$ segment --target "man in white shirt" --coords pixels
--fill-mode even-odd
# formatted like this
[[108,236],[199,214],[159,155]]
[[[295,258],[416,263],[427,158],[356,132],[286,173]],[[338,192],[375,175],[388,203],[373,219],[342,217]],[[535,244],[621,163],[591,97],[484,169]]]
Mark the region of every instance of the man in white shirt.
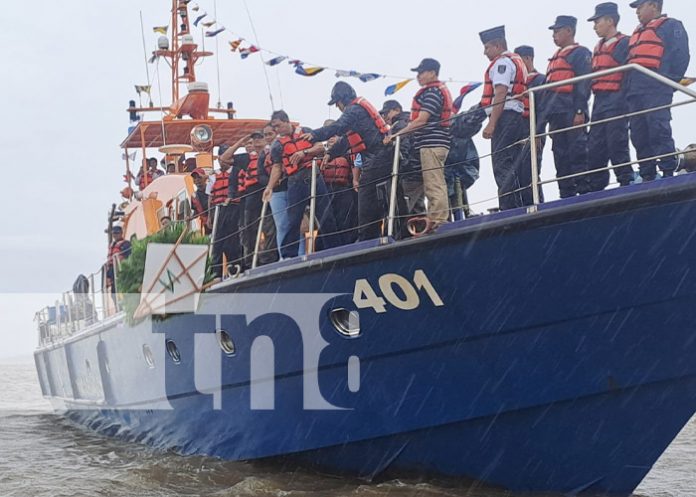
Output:
[[504,25],[481,32],[479,35],[484,46],[484,53],[491,62],[485,74],[484,92],[480,105],[486,112],[490,119],[483,132],[483,138],[492,140],[492,157],[494,177],[498,186],[499,203],[501,211],[531,204],[531,171],[522,159],[523,151],[522,145],[512,145],[524,138],[525,123],[523,115],[525,108],[524,97],[514,98],[527,90],[527,69],[520,56],[508,51]]

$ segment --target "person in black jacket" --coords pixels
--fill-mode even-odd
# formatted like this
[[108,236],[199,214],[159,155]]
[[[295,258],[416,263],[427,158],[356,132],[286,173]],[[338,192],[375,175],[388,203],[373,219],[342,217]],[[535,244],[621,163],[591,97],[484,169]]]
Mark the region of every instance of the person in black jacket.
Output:
[[[341,117],[333,124],[308,132],[302,137],[311,142],[325,141],[334,136],[340,136],[336,142],[328,151],[324,159],[324,163],[348,153],[355,154],[360,153],[363,161],[358,192],[358,240],[363,241],[380,237],[382,233],[382,220],[387,217],[389,205],[389,188],[394,150],[393,146],[383,144],[388,131],[386,123],[375,108],[363,98],[358,98],[354,89],[346,82],[339,82],[333,87],[329,105],[336,105],[342,112]],[[405,212],[404,205],[399,212]]]

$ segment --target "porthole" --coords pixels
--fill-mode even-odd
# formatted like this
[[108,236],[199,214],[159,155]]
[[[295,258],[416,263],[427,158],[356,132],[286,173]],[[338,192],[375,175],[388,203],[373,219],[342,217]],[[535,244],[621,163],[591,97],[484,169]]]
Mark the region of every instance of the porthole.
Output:
[[169,355],[173,362],[177,364],[181,363],[181,355],[178,348],[173,340],[166,340],[166,348]]
[[142,348],[144,358],[147,365],[149,369],[154,369],[155,365],[154,358],[153,354],[150,348],[147,344],[144,344]]
[[217,330],[216,334],[220,347],[227,356],[231,356],[235,355],[236,351],[236,347],[234,342],[226,331],[222,330]]
[[360,336],[361,332],[360,327],[360,318],[359,313],[355,310],[350,310],[343,308],[338,308],[330,311],[330,320],[335,329],[343,336],[350,338],[354,338]]

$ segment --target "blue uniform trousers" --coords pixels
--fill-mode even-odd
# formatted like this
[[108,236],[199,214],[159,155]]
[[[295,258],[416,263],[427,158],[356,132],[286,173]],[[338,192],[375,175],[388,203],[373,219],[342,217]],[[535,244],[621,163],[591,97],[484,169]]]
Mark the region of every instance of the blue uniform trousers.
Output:
[[499,120],[492,137],[492,155],[493,171],[496,183],[498,187],[499,205],[501,211],[531,204],[531,190],[522,188],[530,186],[531,181],[531,171],[525,158],[525,153],[521,144],[513,145],[524,138],[525,126],[524,119],[521,113],[510,110],[505,110]]
[[240,228],[240,214],[242,207],[238,204],[230,204],[225,206],[221,205],[213,209],[213,213],[217,212],[218,217],[215,226],[216,230],[212,250],[212,271],[215,277],[221,278],[223,274],[223,254],[228,265],[242,264],[242,252]]
[[[630,118],[631,141],[635,149],[639,160],[675,152],[675,144],[672,136],[671,121],[671,109],[663,109]],[[627,100],[630,113],[661,106],[671,104],[673,96],[671,88],[667,94],[664,90],[657,92],[653,92],[637,95],[629,95]],[[677,162],[676,155],[665,159],[642,162],[639,167],[641,177],[645,180],[652,180],[656,177],[657,167],[662,171],[671,174],[676,168]]]
[[[606,168],[610,160],[613,165],[629,163],[631,159],[629,150],[628,119],[622,119],[602,124],[593,124],[590,129],[588,151],[588,171]],[[610,177],[609,171],[600,171],[589,176],[590,191],[600,191],[608,186]],[[625,114],[625,110],[619,109],[606,109],[598,108],[597,99],[601,96],[595,96],[595,105],[592,116],[593,122]],[[628,185],[633,178],[633,168],[628,165],[619,168],[615,168],[614,173],[619,183],[623,185]]]
[[[558,178],[587,171],[587,156],[588,134],[585,128],[581,128],[552,135],[552,149]],[[575,178],[566,179],[558,181],[560,198],[566,198],[589,192],[589,187],[586,176],[580,176]],[[549,115],[549,130],[554,131],[572,127],[575,116],[575,112],[567,112]]]
[[[311,189],[311,168],[305,168],[288,177],[288,222],[289,228],[283,240],[280,250],[282,258],[294,257],[298,255],[300,237],[305,235],[301,233],[301,225],[305,210],[310,203]],[[337,233],[337,228],[326,186],[320,173],[317,177],[316,200],[316,216],[318,220],[320,233],[316,240],[316,249],[320,250],[334,247],[342,244],[343,237]]]

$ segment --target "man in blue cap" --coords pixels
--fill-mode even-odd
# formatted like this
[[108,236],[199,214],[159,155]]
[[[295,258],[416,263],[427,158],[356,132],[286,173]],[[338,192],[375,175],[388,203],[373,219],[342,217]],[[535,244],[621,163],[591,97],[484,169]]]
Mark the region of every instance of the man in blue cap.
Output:
[[[525,64],[528,73],[527,84],[528,88],[536,87],[545,84],[546,80],[545,74],[539,72],[534,66],[535,51],[533,46],[523,45],[515,48],[515,53],[519,55]],[[544,96],[544,91],[539,91],[535,93],[535,111],[537,126],[537,134],[544,134],[546,131],[546,120],[543,106]],[[537,167],[539,172],[541,171],[543,152],[546,141],[546,136],[537,139]],[[525,109],[524,116],[527,120],[526,136],[529,134],[529,121],[530,109],[528,104]],[[529,158],[526,162],[531,163],[531,151],[528,144],[525,149]]]
[[[593,73],[625,65],[628,57],[628,46],[629,38],[618,31],[617,27],[620,17],[617,4],[610,2],[596,5],[595,14],[587,20],[594,23],[594,29],[600,40],[594,50],[592,62]],[[631,161],[629,149],[627,118],[600,124],[593,124],[589,131],[588,166],[589,171],[606,168],[610,160],[613,165],[626,164]],[[625,73],[619,72],[592,80],[592,90],[595,97],[592,112],[592,122],[627,114],[624,91],[624,83]],[[608,186],[610,176],[609,171],[601,171],[588,176],[590,191],[600,191]],[[613,169],[620,186],[629,185],[633,178],[633,168],[629,165]]]
[[527,69],[520,56],[508,51],[504,25],[478,33],[484,46],[484,54],[491,62],[485,74],[483,95],[480,106],[490,118],[483,132],[483,138],[491,140],[493,171],[498,188],[500,210],[510,209],[531,204],[531,191],[527,188],[531,183],[531,171],[523,159],[522,147],[514,144],[524,138],[525,126],[523,114],[525,110],[524,98],[514,98],[527,92]]
[[116,285],[114,264],[115,260],[122,261],[130,256],[131,252],[131,245],[129,241],[124,239],[123,230],[121,226],[116,225],[111,228],[111,242],[109,246],[108,257],[105,265],[107,284],[110,288],[112,294],[115,294],[116,290]]
[[[676,82],[680,81],[684,76],[690,60],[688,36],[681,22],[662,14],[663,0],[636,0],[629,5],[636,9],[640,24],[634,32],[629,42],[628,62],[640,65],[656,72]],[[671,111],[667,108],[630,118],[631,139],[639,160],[675,153],[675,148],[671,126]],[[669,87],[641,73],[630,71],[626,77],[626,94],[629,113],[637,112],[657,107],[671,105],[674,91]],[[650,181],[656,178],[658,164],[664,176],[672,176],[677,164],[676,155],[639,163],[640,174],[644,181]]]
[[[553,41],[559,48],[550,60],[546,77],[547,83],[556,83],[590,73],[592,53],[587,49],[575,42],[577,21],[576,17],[560,15],[549,29],[553,31]],[[545,107],[550,130],[554,131],[582,125],[587,122],[589,117],[588,104],[590,93],[590,80],[558,86],[548,91]],[[587,132],[585,128],[579,128],[552,135],[554,159],[558,178],[587,171]],[[560,198],[572,197],[579,193],[587,193],[589,189],[587,178],[583,176],[575,178],[558,180]]]

